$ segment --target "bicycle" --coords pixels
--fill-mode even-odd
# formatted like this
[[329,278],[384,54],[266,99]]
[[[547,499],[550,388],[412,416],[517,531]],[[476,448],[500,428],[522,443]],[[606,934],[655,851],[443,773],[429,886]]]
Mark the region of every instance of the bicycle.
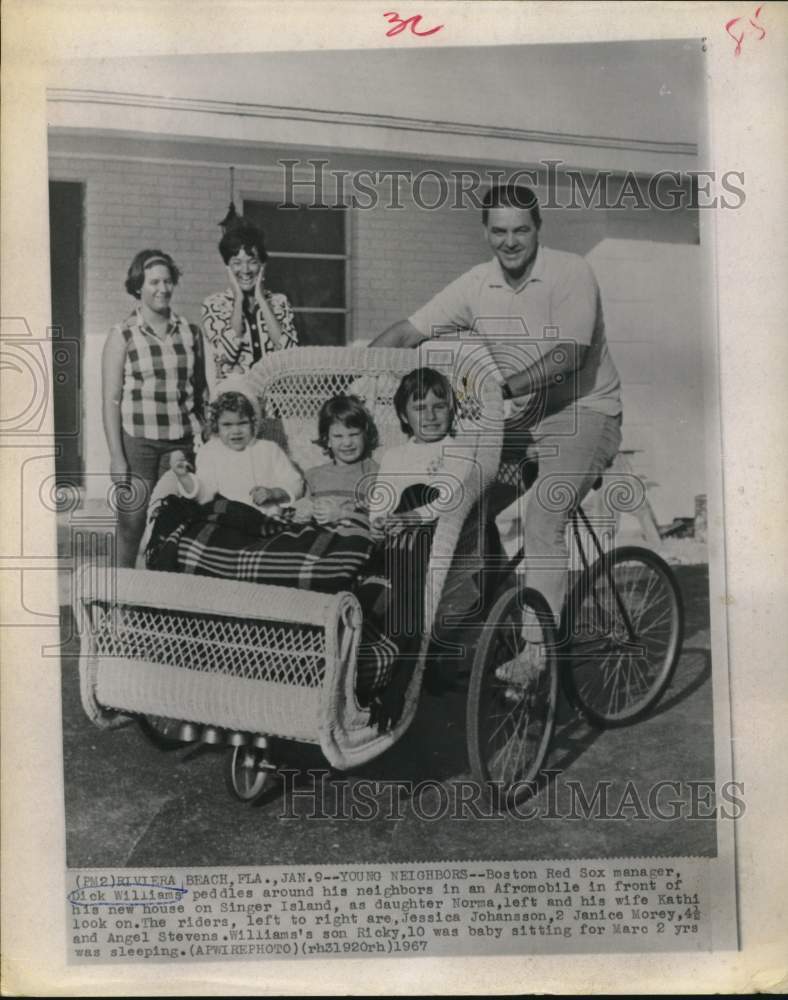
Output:
[[[570,586],[558,629],[543,595],[516,582],[508,586],[495,601],[475,653],[470,681],[466,720],[470,761],[474,777],[492,789],[500,788],[507,803],[519,802],[535,792],[554,735],[559,689],[592,725],[603,728],[629,725],[651,711],[669,685],[681,653],[684,623],[682,597],[674,574],[666,562],[652,550],[638,546],[617,546],[606,553],[586,513],[577,505],[570,515],[572,539],[582,566]],[[533,669],[529,682],[518,686],[506,677],[506,668],[524,655],[526,641],[537,645],[542,662]],[[582,543],[581,527],[596,553],[595,560],[589,561]],[[507,565],[507,576],[514,572],[524,555],[522,547]],[[591,488],[600,488],[601,476]]]

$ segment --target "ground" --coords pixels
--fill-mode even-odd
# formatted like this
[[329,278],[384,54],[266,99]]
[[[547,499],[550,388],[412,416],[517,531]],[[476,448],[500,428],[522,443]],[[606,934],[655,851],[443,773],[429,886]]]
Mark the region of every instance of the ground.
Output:
[[[687,615],[684,650],[671,686],[651,716],[629,727],[601,732],[593,729],[562,703],[557,731],[547,766],[556,773],[527,808],[538,815],[451,815],[459,782],[470,777],[464,742],[465,693],[423,694],[417,716],[407,734],[388,753],[351,775],[309,776],[308,769],[328,769],[318,750],[296,748],[290,764],[301,773],[294,778],[298,792],[309,792],[316,780],[324,796],[276,797],[255,808],[236,802],[224,788],[225,750],[201,746],[164,753],[148,743],[136,725],[105,733],[94,727],[81,710],[75,644],[63,661],[64,766],[68,864],[72,867],[173,867],[318,863],[377,863],[480,859],[493,860],[715,855],[715,823],[708,816],[706,784],[714,780],[711,666],[708,620],[708,574],[704,566],[677,567]],[[591,801],[597,782],[608,782],[608,818],[568,816],[572,782]],[[372,819],[346,818],[354,784],[365,778],[379,783]],[[683,800],[678,819],[659,819],[648,810],[649,792],[659,782],[682,783],[659,793],[663,815],[671,815],[670,800]],[[395,793],[395,781],[430,782],[412,795]],[[450,803],[449,815],[428,819],[444,803]],[[694,792],[688,782],[696,784],[694,817],[686,815]],[[638,819],[638,801],[647,808]]]

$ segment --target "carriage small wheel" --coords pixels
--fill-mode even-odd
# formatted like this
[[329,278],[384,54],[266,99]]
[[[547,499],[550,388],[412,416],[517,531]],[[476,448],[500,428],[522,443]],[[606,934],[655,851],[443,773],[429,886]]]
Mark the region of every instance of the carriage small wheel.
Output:
[[228,789],[232,795],[242,802],[252,805],[259,803],[272,789],[276,783],[276,767],[270,760],[267,750],[254,746],[247,745],[232,747],[227,756],[226,780]]

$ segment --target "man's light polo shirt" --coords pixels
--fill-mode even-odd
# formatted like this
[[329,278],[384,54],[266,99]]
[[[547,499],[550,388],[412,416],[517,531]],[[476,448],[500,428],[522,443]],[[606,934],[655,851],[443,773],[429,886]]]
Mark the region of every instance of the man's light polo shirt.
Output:
[[562,383],[549,389],[543,413],[547,414],[559,411],[572,403],[611,416],[621,414],[620,379],[608,351],[598,285],[587,261],[578,255],[540,246],[530,276],[515,290],[507,283],[497,258],[469,270],[447,286],[408,320],[426,337],[446,335],[453,331],[465,330],[484,337],[502,374],[507,377],[528,368],[561,342],[577,343],[588,348],[581,368],[565,377]]

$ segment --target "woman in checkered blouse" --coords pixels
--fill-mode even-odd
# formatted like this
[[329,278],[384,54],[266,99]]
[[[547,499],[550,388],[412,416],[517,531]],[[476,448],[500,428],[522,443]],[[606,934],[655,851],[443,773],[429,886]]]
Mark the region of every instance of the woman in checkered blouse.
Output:
[[170,454],[179,449],[193,462],[194,439],[201,431],[206,391],[204,357],[201,332],[172,310],[169,304],[181,273],[170,256],[159,250],[144,250],[136,255],[128,270],[125,288],[139,303],[125,322],[112,328],[105,343],[102,362],[104,428],[110,452],[110,473],[115,486],[114,499],[118,515],[117,566],[134,567],[144,527],[149,495],[161,474],[169,468]]

